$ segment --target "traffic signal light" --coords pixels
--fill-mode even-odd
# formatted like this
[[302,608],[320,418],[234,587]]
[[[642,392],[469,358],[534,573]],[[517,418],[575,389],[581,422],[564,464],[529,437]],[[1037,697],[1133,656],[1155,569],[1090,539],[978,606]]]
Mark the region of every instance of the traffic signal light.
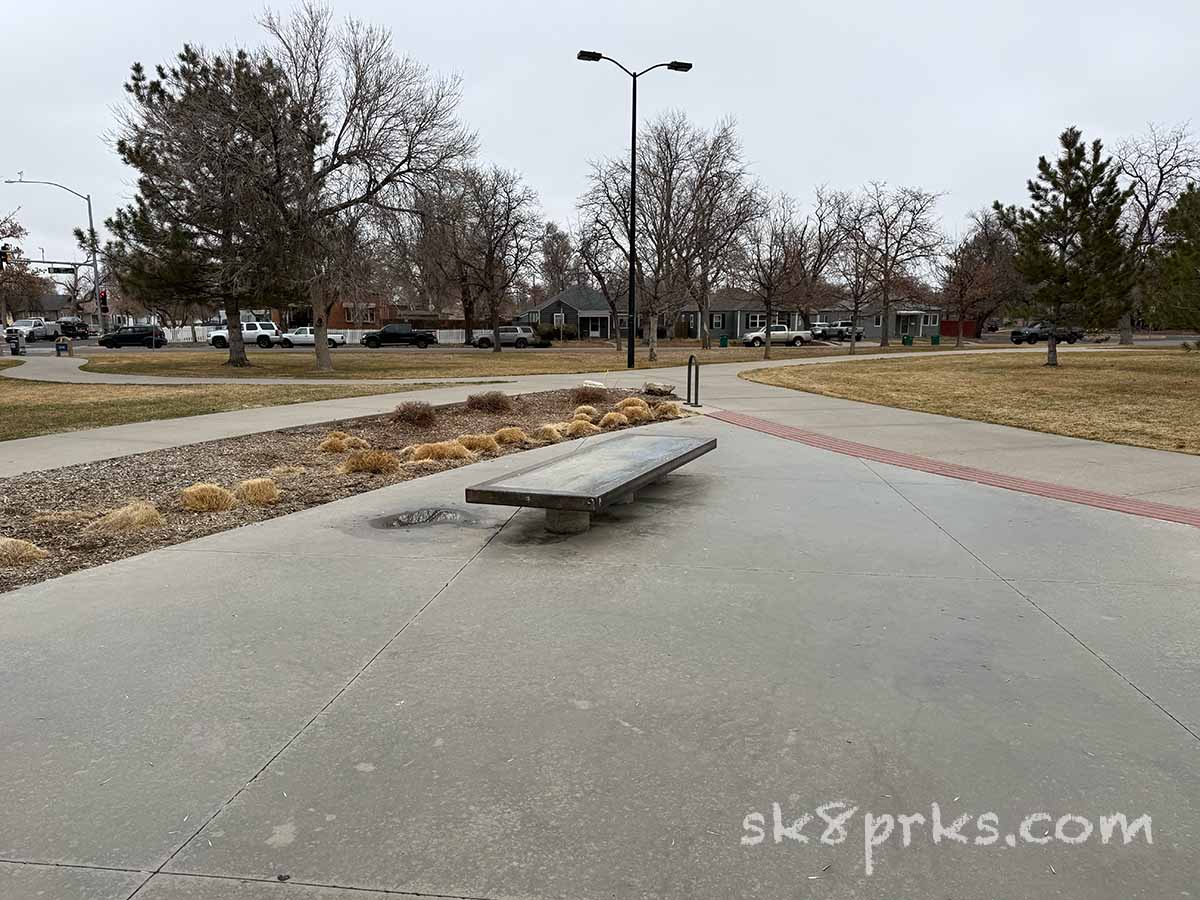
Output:
[[109,311],[108,298],[108,294],[106,289],[101,288],[99,291],[100,312],[106,315]]
[[7,245],[6,245],[0,249],[0,268],[10,263],[11,259],[11,251]]

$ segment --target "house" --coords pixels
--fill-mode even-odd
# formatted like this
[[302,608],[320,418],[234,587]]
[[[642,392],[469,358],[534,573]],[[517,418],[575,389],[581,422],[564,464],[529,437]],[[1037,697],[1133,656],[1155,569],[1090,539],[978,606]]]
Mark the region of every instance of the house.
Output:
[[[911,334],[915,337],[926,337],[940,333],[940,326],[943,314],[941,307],[932,304],[901,301],[893,304],[889,316],[889,337],[900,337]],[[883,314],[874,306],[861,310],[856,324],[864,330],[864,340],[877,340],[882,336]],[[850,319],[850,310],[844,307],[834,306],[814,312],[811,323],[844,321]]]
[[[613,331],[610,306],[602,293],[588,285],[573,285],[515,317],[514,323],[520,324],[556,326],[560,324],[577,328],[579,337],[603,340],[609,339]],[[627,317],[619,316],[619,324],[624,332]],[[621,308],[623,299],[616,305]]]
[[[734,288],[724,288],[714,293],[709,302],[709,332],[713,340],[717,341],[724,336],[732,342],[738,340],[745,334],[763,328],[767,322],[767,314],[763,303],[746,291]],[[679,314],[677,335],[693,338],[699,338],[698,322],[699,316],[697,310],[685,310]],[[790,309],[777,309],[772,311],[772,324],[785,324],[792,328],[801,328],[802,318],[798,311]]]

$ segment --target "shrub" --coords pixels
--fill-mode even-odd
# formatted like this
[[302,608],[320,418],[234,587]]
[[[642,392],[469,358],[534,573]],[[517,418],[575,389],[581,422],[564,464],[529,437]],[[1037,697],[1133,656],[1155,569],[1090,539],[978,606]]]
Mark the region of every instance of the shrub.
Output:
[[572,415],[572,420],[580,420],[589,422],[593,422],[593,416],[586,413],[581,412],[577,412]]
[[26,565],[49,556],[47,551],[28,541],[21,539],[0,537],[0,566],[11,567]]
[[592,424],[588,421],[583,419],[576,419],[571,422],[566,430],[567,435],[573,438],[594,435],[600,433],[601,429]]
[[656,420],[663,420],[676,419],[682,417],[682,411],[679,403],[675,402],[660,402],[653,407],[652,411],[653,415]]
[[653,415],[647,406],[634,404],[626,407],[620,410],[626,417],[630,424],[639,424],[653,420]]
[[604,415],[599,424],[602,429],[609,429],[627,426],[629,425],[629,420],[625,415],[619,412],[609,412]]
[[401,462],[400,458],[391,452],[377,449],[352,451],[339,467],[338,471],[342,474],[349,474],[363,472],[374,474],[389,474],[400,470]]
[[466,402],[467,408],[475,411],[494,412],[509,412],[512,408],[511,399],[503,391],[489,391],[479,394],[469,395]]
[[226,511],[233,508],[236,503],[235,495],[221,486],[209,483],[197,483],[182,490],[180,494],[180,501],[185,509],[198,512],[213,512]]
[[474,455],[470,450],[457,440],[453,440],[416,445],[413,449],[411,461],[434,460],[474,459]]
[[257,506],[264,506],[272,504],[278,501],[280,497],[280,492],[274,480],[270,478],[256,478],[241,481],[235,490],[235,496],[242,501]]
[[608,391],[606,388],[589,385],[582,385],[575,387],[572,391],[572,401],[577,404],[589,404],[603,402],[608,399]]
[[342,433],[336,432],[328,435],[324,438],[318,446],[318,451],[329,453],[344,453],[348,448],[346,443],[349,436]]
[[138,500],[109,512],[86,526],[85,532],[108,534],[116,534],[165,525],[165,521],[154,505],[148,502]]
[[522,428],[511,426],[502,428],[496,431],[494,435],[495,440],[500,444],[523,444],[529,442],[529,437]]
[[500,448],[496,438],[488,434],[467,434],[459,437],[457,441],[469,450],[475,452],[499,452]]
[[641,406],[649,411],[649,406],[645,400],[639,397],[631,396],[621,400],[614,406],[619,410],[624,410],[632,406]]
[[553,424],[543,424],[536,429],[532,435],[533,440],[548,443],[556,443],[562,440],[562,435],[557,426]]
[[573,417],[585,416],[590,419],[595,419],[599,414],[598,410],[593,406],[589,405],[580,405],[575,409]]
[[407,424],[419,427],[429,427],[435,424],[437,415],[433,407],[425,401],[406,401],[398,405],[393,416],[393,422]]

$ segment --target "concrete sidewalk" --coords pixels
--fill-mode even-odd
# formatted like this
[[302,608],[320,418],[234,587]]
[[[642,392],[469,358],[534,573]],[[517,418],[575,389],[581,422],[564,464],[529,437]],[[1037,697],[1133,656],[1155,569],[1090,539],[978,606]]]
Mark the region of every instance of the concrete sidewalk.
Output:
[[[0,595],[0,896],[103,900],[344,900],[403,892],[414,897],[509,898],[957,897],[1154,898],[1188,896],[1200,879],[1196,824],[1200,817],[1198,654],[1200,563],[1194,530],[857,461],[700,417],[652,429],[718,437],[718,448],[572,538],[547,537],[538,512],[462,505],[464,486],[579,447],[551,447],[466,467]],[[1154,842],[1090,839],[1076,847],[1054,837],[1059,816],[1099,817],[1152,815]],[[922,814],[907,848],[898,825],[866,865],[865,814]],[[376,527],[391,514],[431,505],[462,510],[465,521],[408,530]],[[816,812],[837,799],[857,807],[841,842]],[[931,837],[934,802],[944,823],[965,815],[964,843]],[[979,844],[978,816],[995,812],[999,840]],[[772,826],[774,803],[786,828],[806,814],[813,821],[783,835]],[[1039,812],[1049,815],[1022,837],[1021,822]]]

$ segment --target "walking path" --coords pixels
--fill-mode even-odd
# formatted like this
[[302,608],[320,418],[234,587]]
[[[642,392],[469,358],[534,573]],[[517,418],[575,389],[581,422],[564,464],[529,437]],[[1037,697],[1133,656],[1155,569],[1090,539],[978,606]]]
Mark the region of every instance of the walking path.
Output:
[[[868,354],[705,365],[702,369],[702,399],[706,408],[740,413],[814,433],[1004,475],[1178,506],[1200,508],[1200,457],[1085,440],[826,397],[750,382],[736,376],[740,372],[761,367],[853,362],[871,359],[902,360],[912,365],[951,354],[1011,352],[1044,353],[1044,347],[1031,349],[943,351],[937,354]],[[446,379],[443,387],[396,396],[387,394],[287,405],[125,425],[0,442],[0,477],[228,437],[391,411],[400,399],[421,399],[435,404],[460,402],[479,389],[458,379]],[[83,383],[236,383],[298,384],[312,381],[292,379],[163,379],[156,376],[103,375],[79,371],[80,358],[29,357],[23,365],[0,371],[0,376]],[[637,387],[647,380],[668,381],[682,392],[687,374],[683,366],[659,369],[576,374],[518,376],[503,379],[503,389],[513,393],[569,388],[584,379],[599,379],[614,387]],[[1069,348],[1063,354],[1101,352],[1112,348]],[[430,379],[406,379],[394,383],[419,383]]]

